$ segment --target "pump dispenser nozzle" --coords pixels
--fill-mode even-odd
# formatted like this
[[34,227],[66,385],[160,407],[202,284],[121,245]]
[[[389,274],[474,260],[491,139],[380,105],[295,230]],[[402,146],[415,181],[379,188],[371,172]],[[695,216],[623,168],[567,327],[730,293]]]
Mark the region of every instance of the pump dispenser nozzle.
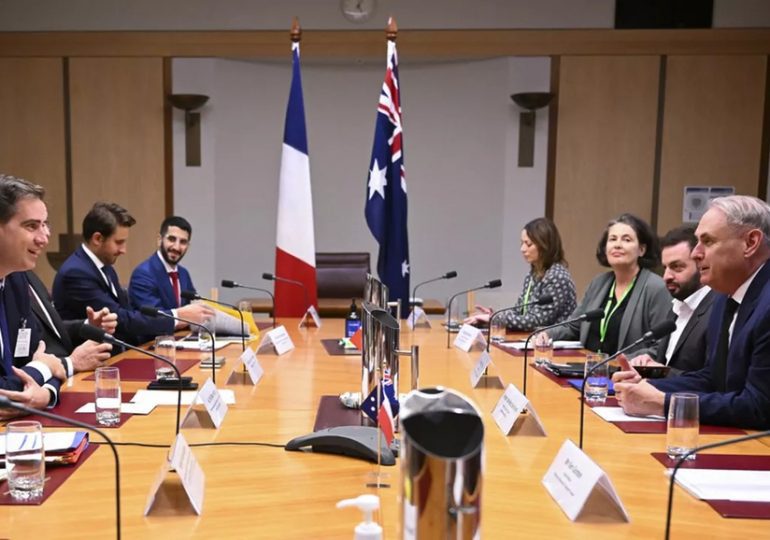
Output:
[[344,508],[354,506],[361,510],[364,514],[364,521],[360,523],[355,527],[354,536],[354,540],[381,540],[382,536],[382,527],[373,520],[373,512],[379,508],[380,503],[378,495],[365,494],[353,499],[342,500],[337,503],[337,508]]

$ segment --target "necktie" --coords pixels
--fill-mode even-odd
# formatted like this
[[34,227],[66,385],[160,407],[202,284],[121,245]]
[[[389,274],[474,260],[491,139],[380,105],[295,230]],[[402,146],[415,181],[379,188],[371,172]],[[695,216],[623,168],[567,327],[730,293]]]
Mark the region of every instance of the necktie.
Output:
[[729,347],[729,329],[739,305],[734,299],[728,297],[725,307],[716,349],[714,371],[714,383],[717,391],[724,392],[726,387],[726,376]]
[[108,284],[114,296],[118,299],[118,294],[115,283],[117,282],[117,275],[112,266],[105,265],[103,268],[104,275],[107,278]]
[[172,283],[172,287],[177,308],[181,303],[179,276],[177,271],[172,271],[168,273]]
[[11,350],[11,345],[9,335],[9,330],[5,308],[5,292],[3,287],[0,291],[0,330],[2,333],[2,364],[4,371],[7,376],[13,375],[12,362],[13,354]]

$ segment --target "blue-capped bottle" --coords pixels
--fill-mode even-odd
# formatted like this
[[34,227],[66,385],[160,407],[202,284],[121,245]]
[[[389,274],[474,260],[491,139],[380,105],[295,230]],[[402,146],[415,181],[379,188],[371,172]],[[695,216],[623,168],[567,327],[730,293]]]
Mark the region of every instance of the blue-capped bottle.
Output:
[[345,337],[348,338],[352,336],[361,326],[361,321],[356,304],[355,299],[352,299],[350,309],[346,317],[345,322]]

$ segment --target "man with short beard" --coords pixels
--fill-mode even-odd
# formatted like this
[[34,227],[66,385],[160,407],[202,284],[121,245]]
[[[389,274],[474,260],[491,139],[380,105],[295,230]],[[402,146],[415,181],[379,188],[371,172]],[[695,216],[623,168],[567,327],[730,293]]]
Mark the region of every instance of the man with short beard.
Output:
[[[158,239],[158,251],[135,268],[131,276],[128,291],[131,304],[137,309],[147,305],[164,310],[170,310],[173,314],[199,322],[214,311],[202,304],[190,304],[189,300],[181,297],[181,291],[196,291],[189,273],[180,263],[189,248],[192,230],[190,224],[184,217],[170,216],[162,222]],[[178,323],[177,328],[181,327],[184,323]]]
[[691,257],[691,253],[697,242],[694,227],[682,226],[671,230],[661,239],[662,261],[665,270],[663,276],[667,288],[673,297],[672,310],[676,317],[676,330],[671,334],[660,341],[657,356],[659,362],[646,355],[641,355],[631,360],[631,366],[657,366],[666,365],[670,367],[669,376],[677,375],[702,368],[706,359],[708,322],[715,293],[707,286],[703,286],[700,281],[700,273],[696,263]]

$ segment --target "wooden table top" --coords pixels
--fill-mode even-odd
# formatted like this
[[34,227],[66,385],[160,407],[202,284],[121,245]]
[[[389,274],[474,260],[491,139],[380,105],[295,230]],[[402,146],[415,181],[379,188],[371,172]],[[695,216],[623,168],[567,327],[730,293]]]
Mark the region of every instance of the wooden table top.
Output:
[[[491,389],[473,390],[468,375],[479,354],[446,348],[445,335],[439,327],[402,332],[401,349],[417,344],[421,349],[421,386],[445,385],[470,397],[484,413],[486,467],[483,480],[482,533],[485,538],[663,538],[668,480],[661,465],[649,453],[665,449],[665,435],[628,435],[587,411],[584,451],[608,474],[631,518],[630,524],[594,516],[571,523],[548,494],[540,481],[565,439],[578,440],[578,395],[573,389],[561,388],[531,368],[528,377],[528,395],[544,424],[549,436],[502,436],[490,415],[502,391]],[[123,538],[349,538],[361,515],[357,509],[336,510],[336,501],[372,491],[382,498],[381,518],[387,538],[398,538],[400,477],[399,467],[382,468],[390,476],[392,488],[366,489],[367,475],[377,469],[373,464],[341,456],[287,452],[279,448],[252,446],[213,446],[192,448],[205,473],[206,485],[202,516],[196,516],[191,509],[142,515],[150,486],[168,450],[121,445]],[[228,386],[237,394],[220,430],[197,428],[182,430],[189,443],[258,442],[282,444],[295,437],[311,432],[319,399],[323,395],[357,390],[360,378],[360,359],[356,356],[327,356],[319,340],[342,335],[343,321],[327,320],[321,329],[297,329],[297,321],[287,320],[285,325],[297,348],[282,356],[259,354],[265,374],[258,386]],[[112,452],[102,447],[42,506],[0,506],[0,538],[114,538],[114,485]],[[723,519],[706,504],[676,488],[672,538],[768,538],[770,523],[760,520]],[[117,442],[172,443],[175,408],[159,406],[150,416],[135,416],[120,429],[107,430]],[[522,359],[492,348],[493,372],[521,388]],[[237,344],[222,349],[228,361],[216,378],[221,389],[241,350]],[[723,453],[770,454],[770,447],[755,441],[726,448]],[[91,392],[94,384],[78,374],[69,389]],[[402,361],[401,392],[407,391],[410,379],[409,361]],[[202,383],[208,374],[196,366],[187,373]],[[123,382],[124,392],[145,387],[144,383]],[[701,436],[700,443],[724,440],[725,435]],[[186,352],[182,356],[195,358],[198,353]]]

